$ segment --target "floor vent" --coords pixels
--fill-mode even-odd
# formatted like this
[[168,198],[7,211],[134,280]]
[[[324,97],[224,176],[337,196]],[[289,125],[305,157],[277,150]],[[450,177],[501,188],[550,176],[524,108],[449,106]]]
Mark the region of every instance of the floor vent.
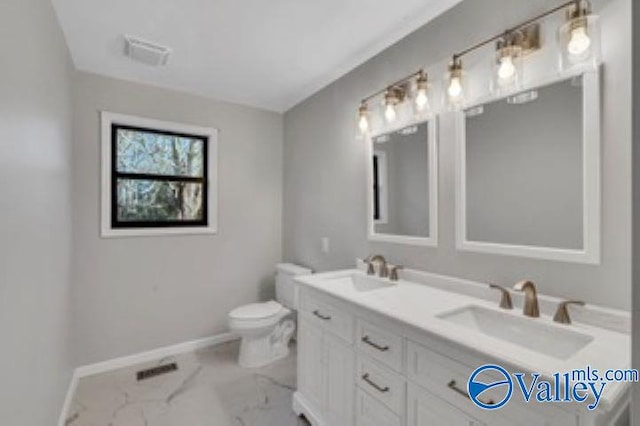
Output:
[[139,381],[151,378],[160,375],[169,373],[178,370],[177,363],[169,363],[171,364],[166,364],[139,371],[136,374],[137,380]]

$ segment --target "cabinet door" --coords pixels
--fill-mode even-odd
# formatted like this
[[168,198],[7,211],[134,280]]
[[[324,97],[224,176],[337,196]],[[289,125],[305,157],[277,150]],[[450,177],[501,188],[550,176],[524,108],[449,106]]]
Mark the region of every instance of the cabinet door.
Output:
[[302,318],[299,320],[298,339],[298,389],[308,402],[313,405],[316,410],[323,412],[325,408],[325,371],[326,371],[323,358],[323,332],[320,327]]
[[[368,393],[358,388],[356,391],[356,426],[402,426],[401,418],[391,411],[383,404],[369,395]],[[438,426],[450,426],[443,423]]]
[[452,426],[481,426],[482,424],[443,400],[411,384],[408,390],[408,426],[439,426],[443,425]]
[[354,375],[355,355],[353,349],[339,338],[335,337],[329,333],[325,333],[324,338],[324,356],[326,372],[326,399],[327,419],[329,425],[340,425],[348,426],[353,425],[354,385]]

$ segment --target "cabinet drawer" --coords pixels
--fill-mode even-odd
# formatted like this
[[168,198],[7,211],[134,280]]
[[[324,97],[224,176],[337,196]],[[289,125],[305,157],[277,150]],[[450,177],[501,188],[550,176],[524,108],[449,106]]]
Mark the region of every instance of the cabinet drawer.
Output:
[[441,425],[454,426],[485,426],[483,423],[469,416],[443,400],[425,391],[414,385],[408,385],[408,403],[407,426],[437,426]]
[[403,337],[379,326],[363,320],[358,320],[356,335],[356,343],[359,350],[364,353],[372,357],[398,372],[402,373],[404,370],[403,366],[404,352]]
[[304,292],[302,297],[301,310],[305,315],[309,321],[320,325],[327,331],[351,343],[353,342],[354,328],[354,318],[343,306],[329,298],[324,298],[312,293]]
[[402,414],[405,404],[405,381],[399,374],[366,357],[359,356],[357,366],[357,375],[356,380],[359,387],[366,392],[379,401],[396,414]]
[[[408,376],[414,382],[433,392],[437,395],[448,396],[455,401],[456,399],[462,404],[472,407],[471,401],[467,399],[466,392],[467,382],[473,369],[465,366],[413,342],[409,341],[407,345],[407,364]],[[464,390],[464,395],[456,391],[457,390]]]
[[401,426],[401,419],[381,403],[360,389],[356,390],[356,426]]
[[[465,365],[413,342],[409,341],[407,345],[407,373],[411,380],[461,410],[492,426],[500,426],[504,425],[515,426],[564,426],[576,424],[576,414],[563,410],[551,404],[544,404],[526,403],[519,392],[514,392],[508,403],[495,412],[487,411],[478,408],[469,398],[467,394],[467,382],[472,372],[478,367],[486,363],[480,361],[472,367]],[[503,389],[488,389],[482,395],[482,399],[489,404],[491,400],[500,401],[505,395]],[[496,375],[495,380],[505,379]]]

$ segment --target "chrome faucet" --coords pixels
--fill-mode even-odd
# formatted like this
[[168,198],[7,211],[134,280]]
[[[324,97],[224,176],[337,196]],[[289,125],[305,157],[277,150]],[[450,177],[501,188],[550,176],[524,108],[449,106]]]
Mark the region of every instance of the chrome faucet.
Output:
[[374,255],[366,259],[365,262],[368,265],[367,272],[368,275],[373,275],[375,272],[374,267],[375,263],[380,263],[378,275],[382,278],[386,278],[389,275],[387,262],[383,255]]
[[509,291],[505,288],[501,286],[494,284],[489,284],[490,288],[499,290],[501,293],[500,308],[509,310],[514,308],[513,307],[512,300]]
[[524,292],[525,296],[524,304],[523,309],[523,315],[531,317],[536,318],[540,316],[536,289],[535,284],[531,281],[522,281],[517,283],[514,287],[514,290]]

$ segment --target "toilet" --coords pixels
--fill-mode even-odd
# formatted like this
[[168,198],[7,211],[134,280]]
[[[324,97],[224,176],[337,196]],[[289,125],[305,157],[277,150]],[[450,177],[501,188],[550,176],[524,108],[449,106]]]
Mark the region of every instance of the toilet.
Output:
[[297,287],[294,282],[294,276],[307,275],[313,272],[309,269],[296,265],[285,263],[276,265],[277,272],[275,289],[276,300],[260,303],[254,303],[238,307],[229,313],[228,320],[230,331],[240,336],[241,340],[238,363],[241,367],[250,368],[262,367],[287,356],[289,352],[288,346],[295,330],[294,312],[297,308]]

